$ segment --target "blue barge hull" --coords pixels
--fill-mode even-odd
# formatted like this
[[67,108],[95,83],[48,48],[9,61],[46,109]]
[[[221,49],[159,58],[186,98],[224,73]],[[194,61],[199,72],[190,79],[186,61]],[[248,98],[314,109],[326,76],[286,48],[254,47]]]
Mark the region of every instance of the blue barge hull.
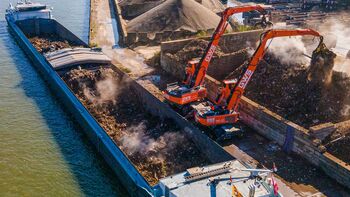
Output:
[[26,35],[36,35],[54,33],[67,40],[82,46],[88,47],[88,45],[59,23],[53,19],[32,19],[14,22],[10,18],[6,17],[11,32],[18,44],[29,58],[35,67],[40,73],[43,78],[47,83],[54,94],[64,105],[83,129],[88,136],[90,140],[95,146],[97,150],[102,156],[118,177],[131,196],[153,196],[154,191],[153,189],[114,142],[83,105],[57,73],[43,55],[37,51],[26,36]]

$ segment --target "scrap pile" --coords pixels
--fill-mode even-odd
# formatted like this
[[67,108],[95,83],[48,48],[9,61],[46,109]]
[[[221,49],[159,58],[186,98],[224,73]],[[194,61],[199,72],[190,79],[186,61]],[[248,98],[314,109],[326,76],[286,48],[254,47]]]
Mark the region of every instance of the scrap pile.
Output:
[[[173,49],[163,52],[162,57],[166,59],[168,62],[172,62],[172,64],[163,64],[162,67],[166,67],[167,72],[171,73],[179,79],[183,77],[183,73],[185,73],[185,68],[189,60],[192,60],[196,58],[200,59],[203,55],[209,43],[208,41],[201,39],[193,39],[179,49]],[[207,73],[212,77],[218,80],[222,80],[226,75],[226,73],[237,67],[248,58],[248,48],[244,48],[240,50],[232,52],[230,49],[225,49],[217,46],[209,67]],[[221,69],[219,73],[217,69]],[[173,66],[174,63],[177,66]],[[231,61],[234,60],[234,62]]]
[[334,131],[323,140],[322,143],[327,149],[328,152],[345,162],[349,164],[350,162],[350,154],[349,156],[350,148],[349,144],[350,142],[350,121],[345,121],[335,125],[336,129],[335,131]]
[[52,52],[61,49],[68,48],[72,48],[70,47],[74,46],[74,43],[71,43],[66,40],[64,40],[53,34],[48,35],[43,37],[35,37],[29,38],[30,42],[33,44],[37,51],[41,52],[39,53],[43,53]]
[[[307,128],[314,125],[327,122],[339,122],[350,118],[350,113],[344,113],[344,107],[350,104],[350,78],[346,74],[338,72],[332,71],[333,65],[324,65],[333,62],[334,53],[320,53],[314,54],[312,63],[310,67],[303,65],[290,65],[282,64],[274,55],[270,54],[265,55],[265,61],[261,62],[253,76],[251,81],[248,85],[245,95],[249,98],[270,109],[283,117]],[[235,78],[239,76],[247,65],[245,64],[230,74],[227,78]]]
[[[186,62],[194,58],[201,58],[204,53],[209,43],[208,41],[201,39],[194,39],[183,47],[182,49],[173,54],[169,53],[165,54],[168,56],[181,64],[185,66],[188,63]],[[214,57],[219,57],[223,55],[224,55],[224,53],[218,45],[214,54]]]
[[[350,77],[345,73],[333,71],[335,54],[327,49],[314,51],[310,65],[293,64],[293,65],[284,64],[271,53],[265,54],[265,60],[261,61],[251,81],[248,85],[245,96],[270,109],[285,118],[306,128],[316,125],[328,122],[338,123],[350,119]],[[336,125],[336,130],[323,140],[322,144],[326,147],[327,151],[344,161],[350,164],[350,155],[349,157],[350,148],[348,145],[350,142],[350,122],[344,122]],[[242,74],[248,63],[246,63],[231,73],[227,78],[236,78]]]
[[[191,41],[179,50],[177,51],[171,51],[164,53],[163,58],[165,58],[179,66],[172,66],[170,63],[166,70],[173,75],[180,79],[182,79],[185,72],[185,68],[187,65],[188,61],[193,59],[196,58],[200,58],[203,54],[209,42],[201,39],[196,39]],[[213,59],[224,54],[220,48],[221,47],[218,47],[214,55]]]
[[63,75],[64,80],[82,102],[84,105],[111,137],[125,153],[139,171],[151,185],[156,184],[159,179],[169,175],[183,171],[190,167],[203,165],[209,163],[206,159],[202,157],[200,152],[191,140],[187,138],[180,132],[175,123],[169,120],[165,120],[161,121],[158,117],[153,116],[144,111],[137,99],[137,97],[132,91],[123,89],[126,87],[113,70],[109,68],[101,68],[97,70],[75,69],[70,71]]

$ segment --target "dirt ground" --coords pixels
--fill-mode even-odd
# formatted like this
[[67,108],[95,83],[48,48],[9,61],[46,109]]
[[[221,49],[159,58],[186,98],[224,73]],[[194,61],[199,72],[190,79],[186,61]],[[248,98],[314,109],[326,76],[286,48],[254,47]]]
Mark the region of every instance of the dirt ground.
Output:
[[68,72],[62,76],[64,80],[87,108],[90,112],[124,152],[139,171],[151,185],[156,184],[159,179],[170,175],[176,173],[182,172],[191,167],[204,165],[210,163],[201,154],[192,141],[187,138],[171,120],[162,120],[145,112],[137,100],[137,96],[127,88],[112,69],[108,68],[100,68],[96,70],[76,69]]

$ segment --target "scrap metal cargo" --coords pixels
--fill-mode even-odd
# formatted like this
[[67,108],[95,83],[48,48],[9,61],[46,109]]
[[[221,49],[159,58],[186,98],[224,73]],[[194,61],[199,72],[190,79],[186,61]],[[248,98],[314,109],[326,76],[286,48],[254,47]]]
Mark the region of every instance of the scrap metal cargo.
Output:
[[[222,155],[221,160],[225,159],[225,163],[219,163],[204,167],[199,167],[213,162],[215,157],[205,158],[214,150],[201,149],[179,128],[171,120],[161,119],[146,112],[132,90],[122,90],[131,87],[124,80],[124,74],[110,63],[113,61],[101,53],[101,49],[95,48],[90,48],[83,42],[49,15],[44,16],[34,15],[38,12],[51,12],[46,5],[25,2],[9,8],[6,17],[8,23],[17,41],[31,60],[53,91],[84,130],[103,157],[121,180],[132,196],[159,196],[168,195],[170,189],[173,194],[179,192],[173,185],[172,176],[164,177],[176,173],[181,173],[175,176],[185,182],[193,182],[206,187],[202,188],[191,187],[187,192],[192,196],[202,192],[209,194],[212,188],[221,185],[216,192],[226,196],[231,194],[230,188],[243,188],[237,191],[237,195],[245,195],[270,196],[274,193],[279,196],[273,188],[273,182],[266,176],[273,171],[264,169],[249,169],[247,165],[236,160],[226,160],[230,157]],[[214,141],[207,141],[207,146],[219,148]],[[198,181],[209,177],[213,178],[210,184]],[[225,180],[230,177],[237,177],[227,185]],[[198,169],[193,171],[192,167]],[[155,185],[160,180],[159,184]]]
[[[314,195],[343,196],[350,195],[350,174],[348,148],[350,129],[349,101],[350,81],[346,68],[350,61],[346,58],[349,29],[330,14],[322,13],[316,16],[323,22],[315,28],[295,28],[315,25],[306,19],[303,24],[288,24],[295,20],[299,21],[300,13],[286,11],[291,18],[278,20],[275,28],[271,22],[278,12],[278,6],[245,4],[227,8],[218,0],[91,0],[90,25],[90,46],[82,41],[53,18],[50,7],[41,3],[20,2],[15,6],[10,5],[6,13],[6,19],[14,37],[60,101],[85,132],[127,190],[133,196],[306,196]],[[231,17],[238,13],[245,13],[243,24]]]

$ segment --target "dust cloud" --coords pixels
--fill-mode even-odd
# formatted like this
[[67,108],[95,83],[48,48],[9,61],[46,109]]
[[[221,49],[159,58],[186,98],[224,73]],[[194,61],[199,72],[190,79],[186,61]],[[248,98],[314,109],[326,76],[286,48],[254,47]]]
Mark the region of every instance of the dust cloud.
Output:
[[297,64],[307,64],[310,60],[302,54],[307,54],[307,51],[305,46],[303,42],[302,41],[302,37],[298,36],[296,37],[281,37],[272,39],[269,48],[269,52],[271,53],[277,58],[281,61],[281,63],[290,65]]
[[136,126],[132,126],[128,128],[124,136],[120,139],[121,147],[125,151],[130,155],[139,154],[151,156],[156,156],[157,159],[162,160],[166,157],[166,153],[176,148],[180,144],[185,140],[184,136],[178,132],[168,131],[164,133],[160,136],[156,138],[147,134],[147,129],[146,122],[142,122]]
[[337,16],[327,20],[324,24],[322,24],[319,28],[320,33],[325,36],[325,43],[330,47],[334,47],[333,51],[338,54],[338,55],[335,61],[335,65],[334,69],[335,71],[344,72],[350,75],[350,60],[345,58],[350,49],[350,29],[349,22],[346,22],[345,18],[349,18],[349,14],[343,13]]
[[97,82],[96,83],[96,90],[91,92],[90,88],[84,87],[83,89],[83,93],[86,98],[92,103],[95,105],[101,105],[108,102],[112,102],[114,105],[116,102],[117,93],[119,92],[118,87],[115,80],[111,77],[108,77],[104,79]]
[[344,107],[341,111],[341,114],[344,116],[349,116],[350,114],[350,105],[344,105]]

